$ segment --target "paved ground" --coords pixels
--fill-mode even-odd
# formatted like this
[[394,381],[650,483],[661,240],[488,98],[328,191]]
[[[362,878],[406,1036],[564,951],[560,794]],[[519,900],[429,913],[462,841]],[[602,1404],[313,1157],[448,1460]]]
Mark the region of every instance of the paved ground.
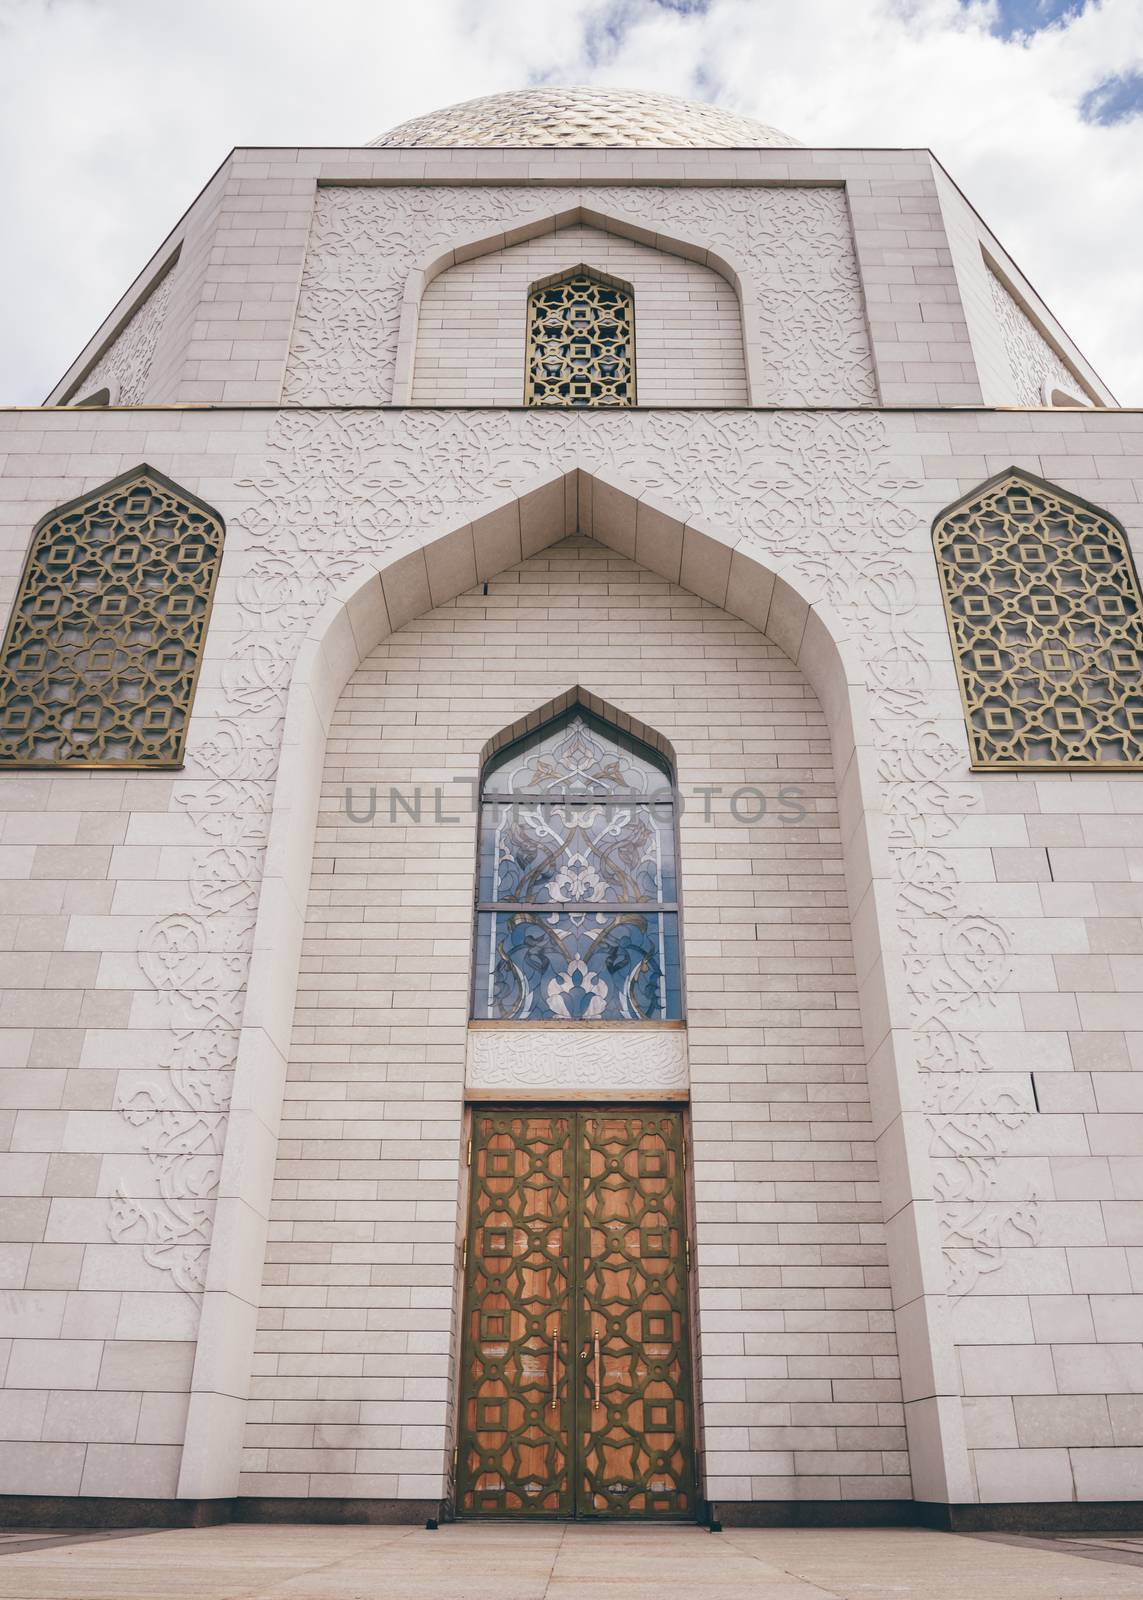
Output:
[[729,1530],[717,1536],[692,1527],[458,1526],[430,1532],[419,1529],[234,1525],[211,1529],[108,1536],[5,1533],[0,1540],[0,1596],[5,1600],[676,1600],[963,1600],[1101,1600],[1105,1597],[1143,1597],[1143,1540],[1109,1536],[1079,1541],[1013,1541],[908,1530]]

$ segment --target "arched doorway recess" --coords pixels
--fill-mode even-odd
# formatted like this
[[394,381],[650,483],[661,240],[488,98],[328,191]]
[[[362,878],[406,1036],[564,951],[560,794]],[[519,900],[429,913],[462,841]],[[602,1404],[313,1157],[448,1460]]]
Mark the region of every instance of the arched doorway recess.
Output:
[[865,951],[859,965],[861,1007],[887,1217],[895,1312],[904,1346],[906,1411],[917,1498],[965,1499],[962,1423],[944,1332],[945,1296],[932,1202],[919,1143],[912,1135],[918,1105],[910,1038],[901,1018],[901,956],[880,933],[893,892],[883,829],[863,798],[876,792],[874,744],[866,720],[864,675],[851,639],[831,609],[809,600],[794,581],[762,563],[754,551],[638,492],[619,478],[576,469],[559,475],[348,584],[324,608],[297,658],[291,686],[228,1139],[220,1190],[216,1238],[242,1249],[213,1251],[207,1284],[179,1494],[204,1497],[235,1493],[244,1401],[228,1388],[224,1371],[242,1367],[242,1347],[251,1348],[272,1176],[275,1127],[282,1094],[326,733],[341,690],[368,652],[414,619],[577,532],[748,623],[799,665],[817,694],[828,721],[839,794],[851,915]]

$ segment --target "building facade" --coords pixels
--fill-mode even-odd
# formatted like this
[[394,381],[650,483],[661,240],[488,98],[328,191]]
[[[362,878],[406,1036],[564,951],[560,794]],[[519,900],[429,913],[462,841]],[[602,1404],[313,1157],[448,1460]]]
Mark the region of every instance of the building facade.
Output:
[[1143,538],[1143,414],[1122,408],[928,150],[812,150],[762,125],[660,96],[546,88],[448,109],[359,148],[234,150],[45,403],[0,419],[5,647],[0,669],[3,1087],[0,1489],[7,1518],[566,1516],[882,1520],[1112,1519],[1143,1492],[1143,623],[1133,554]]

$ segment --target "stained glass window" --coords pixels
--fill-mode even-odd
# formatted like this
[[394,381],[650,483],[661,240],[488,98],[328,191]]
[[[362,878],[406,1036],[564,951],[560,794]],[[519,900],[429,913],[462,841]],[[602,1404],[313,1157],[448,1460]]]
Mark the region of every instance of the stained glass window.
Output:
[[527,366],[525,401],[531,406],[611,407],[630,406],[635,403],[633,296],[629,290],[580,270],[556,282],[533,289],[529,297]]
[[1011,470],[938,517],[934,530],[935,549],[961,687],[973,766],[978,769],[1138,769],[1143,766],[1143,602],[1125,533],[1109,515],[1032,476]]
[[485,768],[481,794],[473,1016],[481,1020],[589,1022],[672,1020],[681,1016],[674,793],[669,765],[651,748],[578,707],[496,754]]
[[223,542],[223,526],[216,514],[150,468],[141,467],[49,515],[36,528],[0,656],[0,765],[69,768],[179,766],[182,754]]

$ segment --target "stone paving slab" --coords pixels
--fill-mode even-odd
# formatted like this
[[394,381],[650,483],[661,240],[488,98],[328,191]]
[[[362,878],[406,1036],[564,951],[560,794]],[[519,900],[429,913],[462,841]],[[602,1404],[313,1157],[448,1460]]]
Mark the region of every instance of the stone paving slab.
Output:
[[[1066,1553],[1081,1555],[1091,1559],[1109,1561],[1143,1568],[1143,1534],[1093,1534],[1029,1535],[990,1533],[980,1533],[974,1537],[1036,1548],[1056,1549]],[[1143,1507],[1141,1507],[1141,1523],[1143,1523]]]
[[0,1600],[668,1600],[676,1595],[691,1600],[1095,1600],[1129,1596],[1143,1600],[1143,1570],[1110,1558],[1133,1554],[1134,1541],[1092,1536],[1078,1542],[1099,1554],[1095,1560],[1064,1540],[987,1539],[918,1530],[729,1530],[718,1536],[694,1527],[596,1526],[582,1525],[459,1525],[433,1532],[406,1528],[244,1525],[140,1533],[112,1540],[82,1536],[31,1549],[13,1537],[0,1552]]

